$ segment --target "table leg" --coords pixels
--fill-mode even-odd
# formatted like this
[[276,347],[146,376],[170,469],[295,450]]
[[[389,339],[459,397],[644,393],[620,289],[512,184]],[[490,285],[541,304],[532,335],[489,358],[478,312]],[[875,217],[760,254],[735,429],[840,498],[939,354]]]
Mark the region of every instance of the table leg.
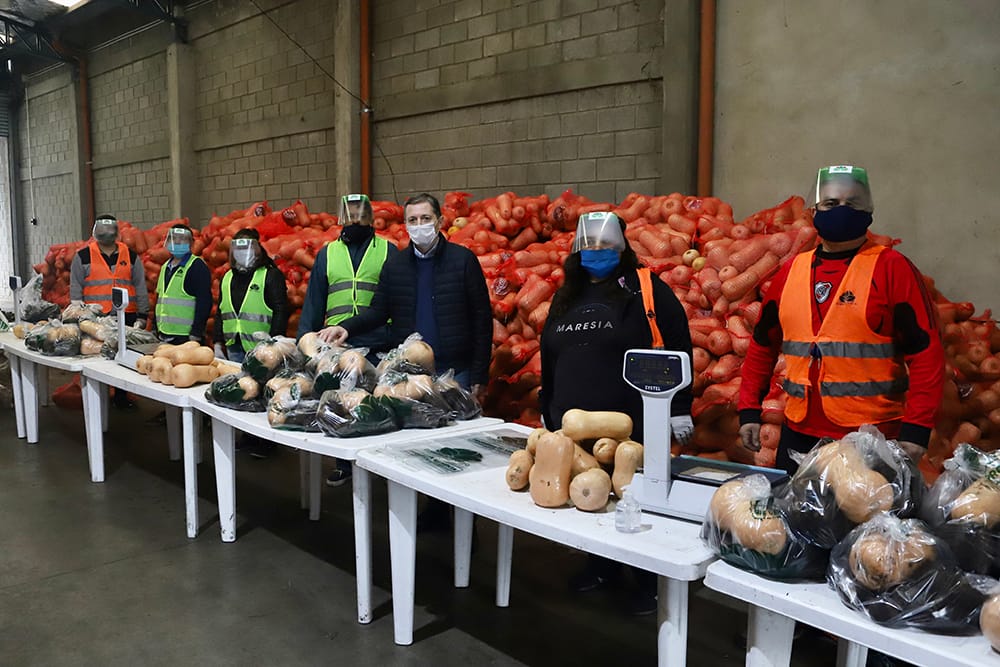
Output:
[[867,661],[868,651],[867,647],[845,639],[841,637],[838,641],[837,661],[836,662],[837,667],[864,667]]
[[8,357],[10,363],[12,388],[13,393],[17,436],[19,438],[25,438],[26,434],[25,427],[25,415],[24,400],[21,377],[21,362],[20,358],[10,353]]
[[496,606],[508,608],[512,567],[513,527],[499,523],[498,530],[496,598]]
[[212,435],[214,460],[221,533],[222,542],[233,542],[236,538],[235,505],[235,462],[234,429],[222,421],[212,418]]
[[467,588],[469,585],[471,565],[471,552],[474,515],[469,511],[454,507],[454,584],[455,588]]
[[104,436],[102,428],[101,410],[102,406],[101,396],[104,392],[104,385],[92,379],[82,376],[81,385],[84,407],[85,430],[91,479],[96,483],[103,482],[105,478],[104,465],[103,440]]
[[372,558],[371,535],[371,496],[369,472],[355,465],[352,478],[356,559],[357,600],[358,622],[364,624],[370,623],[372,619]]
[[21,379],[24,402],[26,436],[28,444],[36,444],[38,440],[39,418],[39,408],[37,392],[37,364],[26,360],[22,360],[21,367]]
[[748,643],[745,663],[746,667],[787,667],[790,663],[795,624],[794,620],[786,616],[758,607],[751,605],[749,610],[748,625]]
[[181,456],[182,428],[180,414],[181,410],[177,407],[167,405],[165,409],[166,423],[168,443],[169,460],[174,461],[180,460]]
[[664,666],[686,665],[688,606],[688,598],[689,586],[688,582],[660,576],[657,579],[658,591],[658,602],[657,606],[658,636],[657,641],[658,665]]
[[195,428],[195,410],[191,407],[181,408],[182,428],[183,457],[186,509],[187,537],[192,538],[197,537],[199,527],[197,463],[195,452],[196,441]]
[[102,433],[107,433],[109,426],[110,392],[110,387],[106,385],[99,385],[100,406],[101,418],[101,429]]
[[389,526],[394,634],[394,640],[397,645],[411,645],[413,640],[413,631],[415,588],[415,564],[417,501],[417,492],[390,480],[388,484]]
[[192,436],[193,438],[193,446],[196,465],[201,464],[203,460],[202,442],[203,420],[201,413],[192,410],[193,428]]
[[47,407],[50,405],[49,386],[49,378],[48,367],[43,366],[36,369],[36,380],[38,400],[41,407]]
[[300,505],[302,509],[309,509],[309,453],[304,450],[299,450],[299,464],[300,486]]
[[317,453],[310,452],[309,457],[309,489],[310,493],[309,508],[309,518],[313,521],[318,521],[320,517],[321,501],[322,467],[322,456]]

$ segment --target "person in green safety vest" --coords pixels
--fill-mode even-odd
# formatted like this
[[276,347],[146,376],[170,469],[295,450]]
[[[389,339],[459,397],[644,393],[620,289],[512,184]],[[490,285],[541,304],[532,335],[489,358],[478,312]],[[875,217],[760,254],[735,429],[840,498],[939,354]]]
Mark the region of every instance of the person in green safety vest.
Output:
[[[371,302],[384,262],[399,252],[395,245],[374,234],[372,205],[367,195],[352,194],[342,197],[339,220],[342,227],[339,239],[328,244],[318,253],[311,272],[297,333],[298,337],[313,331],[320,331],[338,324],[367,308]],[[386,351],[391,347],[388,324],[352,338],[351,345],[370,349],[369,357],[376,363],[375,353]],[[338,461],[337,467],[326,480],[329,486],[339,486],[351,478],[350,462]]]
[[162,265],[157,284],[157,298],[154,310],[154,329],[161,341],[172,344],[180,344],[189,340],[200,342],[204,339],[206,324],[212,309],[211,273],[204,261],[192,253],[193,233],[188,226],[179,223],[172,226],[167,232],[164,246],[172,257]]
[[260,245],[259,234],[255,229],[246,228],[234,233],[230,243],[230,268],[221,281],[217,314],[215,321],[215,356],[241,363],[247,352],[254,347],[253,333],[260,332],[270,335],[282,335],[286,333],[289,314],[286,284],[284,276]]

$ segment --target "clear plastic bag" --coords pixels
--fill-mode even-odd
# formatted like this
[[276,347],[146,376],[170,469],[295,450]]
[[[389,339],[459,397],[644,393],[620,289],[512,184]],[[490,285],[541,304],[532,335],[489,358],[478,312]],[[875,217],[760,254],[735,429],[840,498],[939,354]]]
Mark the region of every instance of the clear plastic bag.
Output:
[[399,399],[408,399],[426,403],[446,413],[451,413],[451,408],[447,401],[441,396],[434,378],[428,375],[417,375],[398,372],[390,372],[381,376],[373,393],[377,396],[387,396]]
[[401,372],[411,374],[422,374],[433,375],[435,371],[434,353],[432,348],[424,341],[419,333],[412,333],[401,344],[384,355],[377,368],[378,377],[390,372]]
[[255,334],[254,339],[258,341],[255,347],[246,354],[242,366],[244,371],[260,383],[264,383],[282,371],[298,371],[304,367],[304,359],[298,348],[294,339],[282,336],[270,337],[260,334]]
[[58,305],[44,300],[42,296],[42,285],[43,277],[39,274],[35,274],[21,290],[20,315],[23,321],[34,323],[60,317],[60,310]]
[[320,430],[316,422],[316,418],[319,404],[318,400],[305,397],[300,390],[300,385],[296,383],[290,383],[279,388],[268,398],[267,411],[268,421],[271,427],[280,430],[287,430],[316,432]]
[[111,338],[116,337],[117,322],[115,316],[83,316],[78,321],[81,332],[96,340],[103,342]]
[[453,412],[456,420],[470,420],[482,416],[482,407],[471,393],[460,386],[454,379],[454,369],[449,370],[435,378],[435,388]]
[[990,643],[994,651],[1000,653],[1000,586],[994,586],[990,592],[987,600],[983,605],[980,615],[980,628],[983,634]]
[[756,474],[726,482],[713,495],[701,534],[703,540],[725,561],[737,567],[776,579],[823,580],[827,570],[829,551],[810,544],[792,534],[774,506],[771,485],[765,476]]
[[975,586],[979,582],[960,570],[949,548],[929,531],[924,523],[915,519],[902,519],[882,512],[855,529],[832,550],[827,577],[829,583],[848,607],[861,611],[875,622],[888,627],[913,627],[940,634],[963,635],[977,633],[980,608],[987,596]]
[[926,493],[921,506],[920,516],[937,536],[947,543],[955,555],[960,567],[966,571],[996,577],[1000,576],[1000,454],[983,452],[964,442],[957,447],[952,457],[944,463],[945,470]]
[[375,387],[376,376],[374,366],[367,360],[368,348],[329,348],[318,353],[307,365],[307,370],[313,373],[315,384],[314,393],[318,395],[332,390],[361,388],[370,393]]
[[327,351],[333,349],[343,350],[344,348],[330,344],[320,339],[316,332],[309,332],[302,335],[297,342],[297,346],[307,363],[314,358]]
[[102,316],[103,313],[101,307],[95,304],[87,304],[77,301],[73,301],[61,312],[60,319],[65,323],[74,323],[78,322],[82,319],[93,319]]
[[866,426],[835,441],[821,442],[808,453],[789,482],[776,492],[776,506],[792,532],[797,536],[823,549],[831,549],[855,527],[881,511],[888,511],[903,517],[916,516],[924,490],[922,476],[905,452],[893,441],[888,441],[875,427]]
[[325,434],[338,437],[351,437],[372,435],[399,430],[395,413],[384,398],[377,398],[367,393],[361,394],[361,390],[336,390],[326,392],[321,396],[317,413],[317,424]]
[[305,371],[296,371],[284,370],[279,372],[265,384],[265,399],[270,400],[280,389],[294,385],[298,387],[299,395],[303,398],[309,398],[313,396],[314,382],[312,375]]
[[25,337],[25,347],[47,356],[76,356],[80,354],[81,336],[79,327],[75,324],[64,324],[60,321],[54,319],[43,325],[32,329]]
[[221,376],[212,381],[205,391],[205,398],[211,403],[234,410],[249,412],[264,412],[267,408],[267,403],[263,395],[262,387],[255,379],[244,373]]

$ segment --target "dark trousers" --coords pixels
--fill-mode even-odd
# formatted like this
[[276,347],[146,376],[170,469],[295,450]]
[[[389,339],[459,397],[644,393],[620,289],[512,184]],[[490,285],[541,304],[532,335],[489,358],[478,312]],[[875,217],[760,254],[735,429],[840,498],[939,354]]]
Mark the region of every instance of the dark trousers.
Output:
[[804,454],[810,451],[818,442],[819,438],[795,431],[786,424],[782,426],[776,458],[775,468],[786,470],[790,476],[797,471],[799,464],[792,460],[789,454],[790,450]]

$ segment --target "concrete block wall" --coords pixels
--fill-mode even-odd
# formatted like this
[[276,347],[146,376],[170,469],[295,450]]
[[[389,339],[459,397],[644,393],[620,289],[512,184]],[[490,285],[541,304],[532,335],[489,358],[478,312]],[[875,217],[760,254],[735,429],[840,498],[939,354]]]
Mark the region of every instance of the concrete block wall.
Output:
[[[51,244],[79,240],[82,228],[76,125],[76,101],[74,85],[68,67],[63,66],[26,81],[27,104],[22,104],[19,110],[18,124],[20,196],[19,220],[12,222],[22,226],[28,264],[40,263]],[[28,224],[32,217],[37,218],[37,225]]]
[[205,224],[213,213],[224,214],[265,198],[277,209],[303,198],[312,210],[335,211],[336,199],[332,169],[335,83],[322,72],[334,72],[334,4],[323,0],[297,0],[290,2],[260,3],[270,17],[307,50],[309,57],[249,3],[215,2],[190,12],[197,78],[196,95],[195,144],[200,185],[199,224]]
[[165,53],[160,51],[143,58],[119,64],[90,77],[91,121],[92,144],[95,164],[94,175],[95,205],[97,214],[109,213],[143,228],[148,228],[171,218],[169,196],[170,177]]
[[403,197],[416,191],[466,190],[481,197],[512,189],[520,193],[557,195],[568,187],[595,199],[618,201],[631,191],[655,193],[661,162],[663,3],[625,0],[464,0],[414,5],[410,0],[375,2],[373,80],[376,126],[375,139],[385,158],[376,150],[373,157],[374,187],[376,197]]

